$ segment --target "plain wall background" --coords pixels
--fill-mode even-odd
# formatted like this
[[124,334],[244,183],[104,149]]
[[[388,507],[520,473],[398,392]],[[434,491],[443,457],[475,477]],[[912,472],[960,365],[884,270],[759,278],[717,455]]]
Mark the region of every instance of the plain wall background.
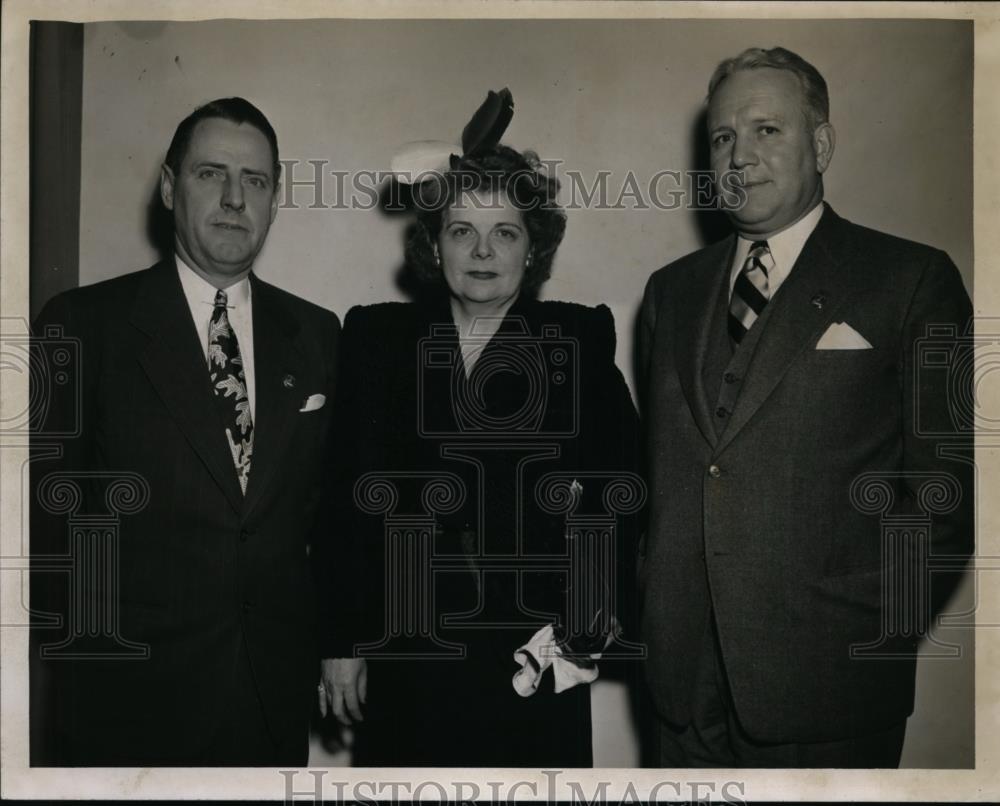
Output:
[[[606,170],[611,200],[616,199],[630,170],[643,188],[657,171],[695,169],[702,133],[697,124],[708,79],[717,62],[749,46],[785,46],[803,55],[822,72],[829,85],[837,146],[826,180],[826,198],[842,217],[941,248],[949,253],[972,291],[972,24],[946,21],[403,21],[319,20],[278,22],[92,23],[85,25],[80,216],[80,283],[87,284],[150,265],[159,257],[147,231],[149,205],[158,183],[159,166],[176,124],[200,102],[240,94],[260,106],[277,130],[282,160],[296,159],[295,180],[312,179],[310,160],[324,160],[334,171],[386,171],[397,146],[421,139],[459,140],[462,127],[490,89],[511,88],[516,113],[504,142],[562,162],[559,175],[578,170],[588,186]],[[303,186],[293,194],[300,207],[281,210],[255,269],[262,277],[343,315],[352,305],[403,298],[393,276],[401,262],[404,219],[373,210],[309,209],[314,190]],[[567,234],[543,297],[611,306],[617,320],[619,365],[631,383],[632,325],[650,271],[705,244],[698,216],[686,209],[570,210]],[[963,659],[920,664],[917,711],[910,721],[903,766],[972,766],[973,672],[971,633],[952,629],[947,639],[964,644]],[[594,686],[597,766],[633,766],[636,746],[622,685],[607,683]],[[325,177],[326,202],[336,199],[335,181]],[[973,591],[967,585],[958,600],[971,603]]]

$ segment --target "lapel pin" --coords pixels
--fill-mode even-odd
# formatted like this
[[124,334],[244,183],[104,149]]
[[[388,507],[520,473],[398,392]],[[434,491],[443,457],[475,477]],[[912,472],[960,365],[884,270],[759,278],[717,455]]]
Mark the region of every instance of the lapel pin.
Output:
[[285,388],[293,388],[295,385],[295,377],[289,374],[284,376],[283,380],[283,384]]
[[826,301],[826,297],[821,293],[814,296],[811,300],[811,304],[818,310],[822,310],[824,306]]

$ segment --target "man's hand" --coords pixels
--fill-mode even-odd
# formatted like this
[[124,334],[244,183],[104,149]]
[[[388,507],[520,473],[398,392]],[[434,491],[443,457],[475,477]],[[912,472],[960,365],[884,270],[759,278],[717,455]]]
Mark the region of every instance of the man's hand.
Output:
[[354,720],[363,721],[362,706],[366,701],[367,691],[367,667],[365,659],[349,658],[334,658],[321,660],[320,703],[320,712],[324,718],[329,708],[341,724],[352,725]]

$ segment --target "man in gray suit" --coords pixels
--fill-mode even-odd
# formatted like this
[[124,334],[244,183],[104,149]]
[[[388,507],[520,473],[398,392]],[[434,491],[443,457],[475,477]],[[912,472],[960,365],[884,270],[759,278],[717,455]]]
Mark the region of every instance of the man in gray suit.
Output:
[[[661,766],[836,767],[896,767],[899,762],[907,716],[912,712],[917,641],[948,593],[948,583],[927,588],[928,560],[960,565],[973,547],[972,455],[948,459],[939,450],[947,439],[971,440],[971,427],[948,393],[955,373],[919,367],[919,341],[930,332],[951,336],[945,351],[959,356],[972,309],[958,272],[944,252],[849,223],[823,202],[823,179],[836,145],[825,81],[814,67],[787,49],[750,49],[721,64],[710,81],[707,110],[712,164],[735,234],[660,269],[649,281],[642,306],[639,337],[640,377],[649,451],[650,524],[640,555],[641,626],[649,651],[647,677],[658,718],[659,758]],[[900,542],[885,541],[879,514],[888,511],[914,525]],[[893,618],[918,627],[888,630]],[[950,394],[969,392],[960,382]]]

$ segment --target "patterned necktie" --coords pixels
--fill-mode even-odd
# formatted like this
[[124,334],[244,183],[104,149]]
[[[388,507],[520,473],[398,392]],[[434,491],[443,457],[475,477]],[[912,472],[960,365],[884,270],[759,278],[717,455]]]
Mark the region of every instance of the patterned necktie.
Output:
[[753,242],[746,260],[736,279],[730,303],[728,322],[729,334],[734,344],[738,345],[762,313],[770,298],[768,273],[774,266],[774,261],[766,241]]
[[253,426],[241,353],[236,336],[229,322],[227,308],[228,297],[225,291],[218,290],[215,299],[214,308],[209,327],[208,352],[210,376],[215,396],[224,424],[228,443],[242,490],[245,495],[253,448]]

